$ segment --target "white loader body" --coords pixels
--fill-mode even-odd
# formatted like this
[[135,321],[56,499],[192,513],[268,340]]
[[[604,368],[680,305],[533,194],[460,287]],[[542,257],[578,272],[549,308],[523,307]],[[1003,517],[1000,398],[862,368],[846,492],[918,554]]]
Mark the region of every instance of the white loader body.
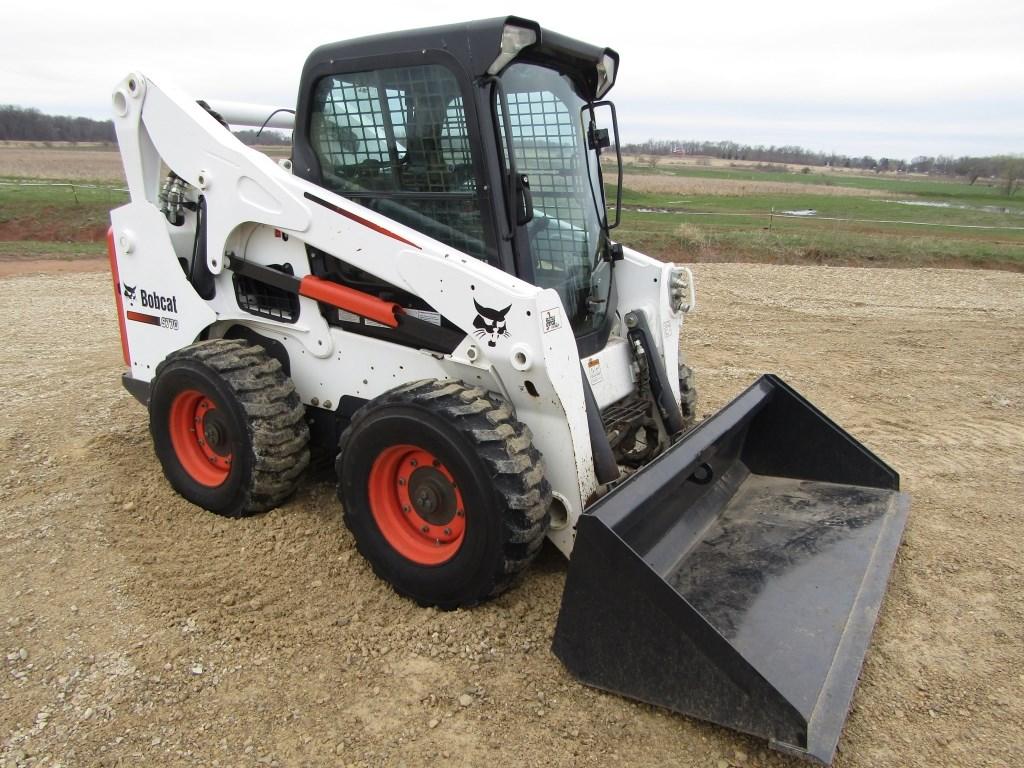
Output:
[[[504,395],[532,432],[555,497],[565,512],[554,516],[548,538],[567,556],[572,550],[577,519],[600,491],[590,443],[581,363],[600,409],[622,399],[636,390],[636,370],[622,317],[618,318],[605,348],[582,360],[557,292],[533,285],[290,173],[289,162],[277,163],[239,141],[195,101],[138,73],[132,73],[114,90],[115,124],[133,202],[112,212],[113,255],[126,356],[132,379],[149,383],[162,359],[200,338],[218,338],[234,326],[244,326],[285,346],[296,390],[306,407],[332,410],[347,395],[369,400],[403,383],[429,378],[461,380]],[[313,297],[301,296],[298,321],[286,322],[255,316],[238,305],[228,264],[288,265],[297,279],[310,275],[308,245],[417,296],[466,334],[450,355],[394,344],[329,325]],[[690,272],[627,249],[614,271],[619,306],[644,313],[666,371],[677,371],[682,315],[694,305]],[[207,214],[207,266],[217,288],[213,299],[202,299],[182,267],[192,256],[193,212],[182,228],[170,225],[158,205],[164,166],[205,197]],[[509,309],[505,316],[506,333],[475,335],[476,304]],[[671,375],[672,396],[679,402],[678,379]],[[685,300],[673,302],[673,287],[688,294]]]

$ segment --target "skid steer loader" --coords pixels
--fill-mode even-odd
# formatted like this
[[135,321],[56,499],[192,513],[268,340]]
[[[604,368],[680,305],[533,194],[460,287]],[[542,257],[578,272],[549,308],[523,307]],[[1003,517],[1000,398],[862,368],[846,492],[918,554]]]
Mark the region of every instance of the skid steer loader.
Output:
[[[778,749],[827,763],[833,757],[909,510],[897,474],[776,377],[764,376],[717,414],[694,426],[694,378],[679,352],[681,323],[695,301],[691,272],[623,247],[610,236],[619,219],[622,166],[614,106],[603,99],[617,78],[618,54],[543,29],[532,21],[510,17],[358,39],[317,48],[304,66],[294,117],[252,105],[197,102],[136,71],[115,87],[112,106],[132,202],[111,212],[109,247],[125,365],[124,386],[147,407],[155,450],[169,483],[188,500],[219,515],[242,516],[274,508],[290,497],[312,456],[334,461],[345,524],[376,573],[403,595],[443,610],[472,605],[508,588],[548,539],[571,560],[553,650],[583,682],[767,738]],[[277,162],[237,141],[227,124],[293,127],[292,158]]]

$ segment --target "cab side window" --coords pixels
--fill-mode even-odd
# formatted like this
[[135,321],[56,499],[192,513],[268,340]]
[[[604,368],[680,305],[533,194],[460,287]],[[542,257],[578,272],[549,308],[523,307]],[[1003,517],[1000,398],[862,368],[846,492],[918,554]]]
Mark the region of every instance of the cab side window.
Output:
[[331,75],[320,80],[315,89],[309,136],[320,163],[322,182],[327,188],[475,257],[487,259],[494,251],[485,232],[463,98],[457,80],[447,67],[434,64]]

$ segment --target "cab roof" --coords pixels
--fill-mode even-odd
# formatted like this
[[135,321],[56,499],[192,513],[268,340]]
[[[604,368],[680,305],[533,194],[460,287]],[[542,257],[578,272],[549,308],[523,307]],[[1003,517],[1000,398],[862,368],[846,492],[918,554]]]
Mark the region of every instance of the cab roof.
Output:
[[526,61],[552,67],[571,76],[583,90],[583,95],[591,99],[597,98],[598,77],[597,66],[605,55],[611,56],[618,65],[618,54],[613,50],[588,44],[543,28],[536,22],[516,16],[507,16],[455,24],[386,33],[323,45],[315,49],[306,60],[304,72],[322,71],[337,66],[343,70],[346,60],[358,60],[419,52],[442,50],[454,57],[471,78],[483,77],[501,52],[502,33],[507,24],[531,29],[537,34],[537,41],[523,50],[513,61]]

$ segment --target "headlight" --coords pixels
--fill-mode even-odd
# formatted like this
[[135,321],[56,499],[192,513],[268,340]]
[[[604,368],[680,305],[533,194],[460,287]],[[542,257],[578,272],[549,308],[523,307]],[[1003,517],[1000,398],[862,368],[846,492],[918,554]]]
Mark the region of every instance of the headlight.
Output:
[[510,24],[506,24],[503,29],[501,43],[501,51],[487,71],[489,75],[497,75],[519,52],[537,41],[537,34],[535,30]]
[[691,311],[695,305],[695,294],[692,273],[687,267],[673,267],[670,274],[670,303],[672,310],[676,313],[685,313]]
[[611,88],[614,84],[616,75],[616,59],[608,53],[605,53],[597,66],[598,81],[596,91],[596,95],[598,99],[602,98]]

